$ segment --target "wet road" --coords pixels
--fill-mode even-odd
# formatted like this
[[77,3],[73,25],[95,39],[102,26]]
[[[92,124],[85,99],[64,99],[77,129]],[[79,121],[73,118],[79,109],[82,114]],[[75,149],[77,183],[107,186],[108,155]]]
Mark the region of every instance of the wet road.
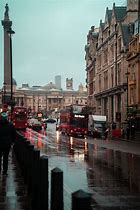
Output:
[[116,210],[120,209],[127,210],[140,210],[140,169],[139,165],[140,159],[140,144],[135,147],[131,144],[131,149],[124,142],[115,145],[108,141],[100,140],[94,140],[90,138],[86,139],[69,137],[62,135],[55,131],[55,124],[48,124],[47,130],[40,133],[35,132],[30,129],[27,130],[26,135],[27,138],[41,150],[41,154],[46,154],[49,158],[49,171],[56,167],[60,168],[63,172],[64,180],[64,206],[65,210],[71,210],[71,193],[72,193],[80,189],[92,193],[92,205],[93,209],[98,210]]

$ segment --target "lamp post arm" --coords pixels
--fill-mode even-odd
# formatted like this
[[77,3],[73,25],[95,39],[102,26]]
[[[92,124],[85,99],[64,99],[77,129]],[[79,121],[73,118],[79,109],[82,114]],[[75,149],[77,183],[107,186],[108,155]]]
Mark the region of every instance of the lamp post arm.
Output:
[[11,103],[13,99],[13,75],[12,62],[12,42],[11,33],[10,35],[10,60],[11,74]]
[[11,29],[11,26],[10,29],[6,32],[9,34],[10,48],[10,64],[11,78],[10,77],[11,81],[10,84],[11,82],[10,86],[11,84],[11,93],[10,97],[11,101],[10,99],[11,109],[11,122],[12,120],[13,108],[14,104],[13,97],[13,76],[12,61],[12,34],[16,33]]

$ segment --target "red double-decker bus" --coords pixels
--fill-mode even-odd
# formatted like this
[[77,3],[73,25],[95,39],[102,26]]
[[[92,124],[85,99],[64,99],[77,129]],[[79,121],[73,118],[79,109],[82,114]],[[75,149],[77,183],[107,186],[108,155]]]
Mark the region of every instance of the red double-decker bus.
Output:
[[87,135],[88,129],[88,115],[87,106],[85,105],[74,104],[69,106],[66,109],[61,111],[60,114],[60,119],[59,130],[60,130],[62,134],[66,134],[72,136],[83,136]]
[[17,130],[18,129],[25,130],[27,127],[27,108],[22,106],[15,106],[13,109],[12,116],[13,124]]

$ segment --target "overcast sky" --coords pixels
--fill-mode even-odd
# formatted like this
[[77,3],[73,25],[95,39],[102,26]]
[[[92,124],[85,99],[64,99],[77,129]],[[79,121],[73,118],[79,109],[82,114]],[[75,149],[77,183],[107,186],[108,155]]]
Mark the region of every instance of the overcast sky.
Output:
[[[9,16],[12,21],[12,28],[15,32],[12,38],[13,52],[13,75],[19,88],[24,83],[28,83],[29,86],[38,85],[44,86],[50,82],[54,82],[55,75],[61,75],[62,79],[62,88],[66,90],[65,84],[66,78],[73,78],[73,85],[75,90],[77,90],[80,83],[85,84],[86,75],[85,68],[85,52],[84,48],[86,43],[86,37],[92,25],[99,28],[99,22],[101,18],[104,22],[106,7],[112,10],[113,2],[115,2],[116,6],[126,6],[126,0],[50,0],[0,0],[0,15],[1,21],[4,17],[5,5],[7,2],[9,6]],[[3,81],[3,68],[4,70],[3,61],[3,28],[1,24],[0,35],[0,88],[2,87]]]

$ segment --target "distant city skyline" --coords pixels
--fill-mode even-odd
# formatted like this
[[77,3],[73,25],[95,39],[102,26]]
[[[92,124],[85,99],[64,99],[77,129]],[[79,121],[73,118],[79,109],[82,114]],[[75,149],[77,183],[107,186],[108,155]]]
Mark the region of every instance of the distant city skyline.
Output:
[[61,75],[56,75],[55,78],[55,84],[57,88],[61,89],[61,85],[62,87],[61,82]]
[[[34,1],[32,0],[16,1],[6,0],[0,3],[0,17],[2,21],[4,17],[5,5],[7,2],[9,6],[9,16],[12,23],[12,28],[15,32],[12,38],[13,50],[13,77],[16,81],[19,88],[22,84],[27,83],[31,86],[38,85],[43,86],[51,82],[55,83],[55,75],[61,75],[62,83],[62,89],[66,89],[66,78],[73,78],[73,87],[76,91],[81,82],[84,86],[85,84],[86,73],[85,68],[85,50],[86,40],[88,32],[93,24],[97,29],[101,18],[104,23],[106,7],[112,9],[114,1],[117,6],[126,6],[126,1],[118,0],[92,0],[62,0]],[[4,37],[2,24],[1,26],[0,33],[0,85],[2,88],[3,82],[3,59],[4,50],[3,41]]]

